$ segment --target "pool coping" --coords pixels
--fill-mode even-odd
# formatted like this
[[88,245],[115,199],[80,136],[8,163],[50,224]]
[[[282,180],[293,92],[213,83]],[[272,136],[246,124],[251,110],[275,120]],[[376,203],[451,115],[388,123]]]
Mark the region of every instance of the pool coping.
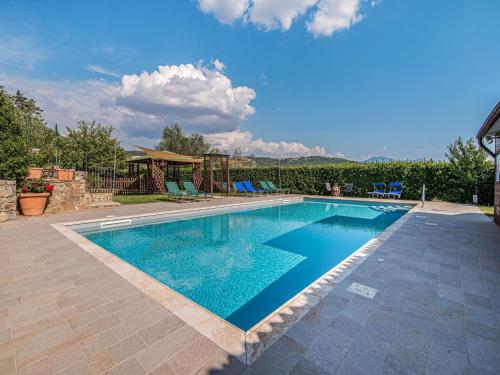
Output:
[[[349,256],[272,312],[247,331],[242,330],[201,306],[108,251],[69,228],[75,225],[111,221],[129,218],[141,218],[159,216],[171,216],[194,213],[211,213],[230,208],[256,207],[293,201],[302,201],[307,196],[295,196],[290,198],[281,198],[239,203],[165,211],[145,214],[108,217],[97,219],[51,224],[53,228],[150,297],[230,354],[246,364],[251,364],[270,346],[308,312],[341,281],[351,274],[355,269],[410,218],[420,207],[415,203],[384,201],[390,204],[415,204],[408,212]],[[365,202],[382,202],[379,200],[364,200]]]

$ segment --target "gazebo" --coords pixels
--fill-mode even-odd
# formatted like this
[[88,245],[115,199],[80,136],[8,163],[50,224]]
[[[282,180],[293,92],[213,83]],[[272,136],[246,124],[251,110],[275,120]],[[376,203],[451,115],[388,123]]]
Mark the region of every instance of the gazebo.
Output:
[[194,156],[184,155],[166,151],[161,151],[143,147],[135,146],[144,152],[144,156],[136,156],[127,160],[128,166],[128,177],[139,180],[140,176],[141,165],[146,166],[147,193],[165,193],[165,181],[176,181],[179,185],[180,179],[180,168],[184,166],[190,166],[192,173],[192,181],[198,190],[200,188],[203,180],[202,171],[202,167],[203,159]]

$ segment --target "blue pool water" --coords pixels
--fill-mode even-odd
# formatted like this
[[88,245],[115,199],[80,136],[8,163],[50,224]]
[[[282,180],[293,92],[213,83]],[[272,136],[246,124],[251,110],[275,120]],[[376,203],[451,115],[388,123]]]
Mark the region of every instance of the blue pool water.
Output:
[[332,268],[407,212],[410,206],[369,203],[308,200],[303,202],[173,221],[116,229],[81,233],[87,238],[200,305],[242,329],[247,330]]

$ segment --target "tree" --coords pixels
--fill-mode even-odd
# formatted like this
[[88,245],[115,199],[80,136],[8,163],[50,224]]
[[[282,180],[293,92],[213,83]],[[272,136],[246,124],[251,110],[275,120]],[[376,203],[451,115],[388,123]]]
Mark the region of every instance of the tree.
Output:
[[17,109],[21,112],[23,125],[22,127],[26,144],[28,149],[34,151],[30,160],[30,165],[40,167],[53,164],[56,154],[56,134],[54,130],[49,128],[42,116],[42,109],[36,103],[34,99],[28,98],[22,94],[18,89],[16,94],[11,97]]
[[452,168],[452,174],[451,179],[457,182],[457,189],[461,191],[463,201],[468,202],[476,191],[476,187],[477,181],[483,178],[483,174],[491,170],[491,161],[489,160],[485,151],[477,146],[473,138],[469,138],[465,143],[460,136],[453,143],[448,145],[445,155]]
[[479,169],[484,167],[488,162],[488,158],[485,151],[477,146],[473,138],[469,138],[465,143],[460,136],[453,143],[448,145],[445,155],[449,162],[453,165],[465,172],[474,175]]
[[66,135],[59,140],[61,146],[60,165],[66,168],[70,168],[75,165],[91,167],[113,167],[115,148],[116,146],[117,169],[121,169],[125,168],[126,152],[116,139],[112,138],[113,127],[107,127],[95,122],[78,121],[76,129],[66,128]]
[[188,136],[186,136],[182,128],[179,124],[175,123],[163,129],[162,139],[156,147],[157,150],[168,151],[183,154],[200,156],[201,155],[208,152],[210,148],[210,144],[207,143],[202,135],[197,133],[193,133]]
[[20,111],[16,107],[13,100],[7,93],[1,85],[0,87],[0,175],[0,179],[20,179],[26,176],[29,163],[30,157],[23,135],[22,118]]

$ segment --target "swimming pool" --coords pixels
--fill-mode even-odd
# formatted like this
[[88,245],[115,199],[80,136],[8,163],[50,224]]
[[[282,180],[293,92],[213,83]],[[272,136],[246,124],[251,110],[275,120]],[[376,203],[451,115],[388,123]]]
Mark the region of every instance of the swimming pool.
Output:
[[107,229],[82,228],[76,230],[84,237],[127,262],[201,306],[244,331],[248,330],[346,258],[406,213],[412,206],[398,204],[312,199],[305,198],[303,202],[282,204],[259,208],[228,212]]

